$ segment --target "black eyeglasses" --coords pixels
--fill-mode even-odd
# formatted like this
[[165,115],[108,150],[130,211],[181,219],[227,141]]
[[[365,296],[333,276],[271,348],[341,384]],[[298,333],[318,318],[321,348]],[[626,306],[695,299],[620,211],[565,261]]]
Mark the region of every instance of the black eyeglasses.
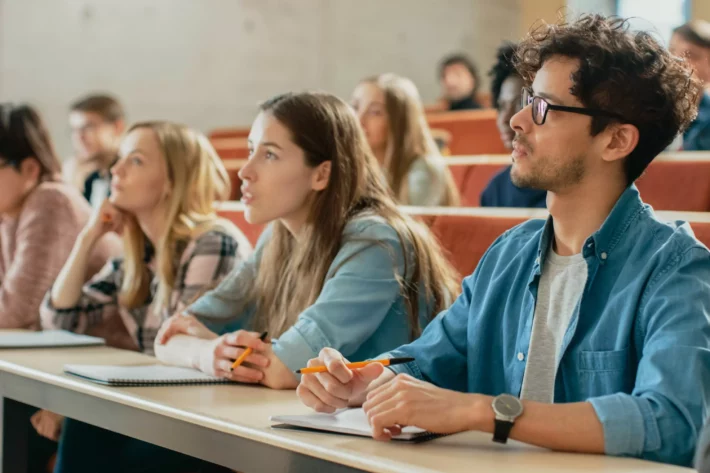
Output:
[[552,105],[543,98],[533,94],[532,90],[523,87],[522,94],[522,108],[532,104],[532,112],[533,122],[538,125],[544,125],[549,110],[554,110],[579,114],[595,117],[596,116],[618,119],[624,122],[629,122],[622,116],[615,113],[597,109]]

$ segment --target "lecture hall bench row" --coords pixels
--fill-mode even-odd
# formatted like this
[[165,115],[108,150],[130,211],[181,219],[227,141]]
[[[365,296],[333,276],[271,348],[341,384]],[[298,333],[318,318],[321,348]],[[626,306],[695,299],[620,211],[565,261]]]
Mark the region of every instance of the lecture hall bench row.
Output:
[[[427,120],[433,132],[438,136],[444,135],[448,137],[445,144],[447,154],[456,155],[497,154],[506,152],[498,131],[496,122],[497,112],[493,108],[480,110],[428,113]],[[222,159],[238,159],[248,157],[247,139],[249,132],[249,128],[217,128],[208,134],[213,145]]]
[[[710,152],[677,152],[662,154],[653,161],[644,174],[636,183],[644,201],[658,210],[703,212],[710,211]],[[476,207],[480,205],[480,195],[492,177],[511,163],[511,157],[507,155],[490,155],[486,156],[451,157],[444,158],[447,163],[462,197],[462,207]],[[241,182],[237,173],[246,161],[242,159],[229,159],[224,161],[225,166],[230,174],[233,188],[230,200],[238,200],[241,194],[239,189]]]
[[[410,207],[402,206],[403,210],[429,226],[440,242],[452,264],[463,278],[473,272],[482,256],[495,239],[509,229],[532,218],[546,218],[549,214],[543,209],[494,208]],[[658,216],[665,221],[688,221],[698,240],[710,247],[710,213],[702,212],[687,212],[659,211]],[[241,229],[250,241],[255,244],[264,227],[263,225],[253,225],[246,222],[244,215],[244,205],[238,202],[226,202],[219,205],[219,214],[230,220]]]

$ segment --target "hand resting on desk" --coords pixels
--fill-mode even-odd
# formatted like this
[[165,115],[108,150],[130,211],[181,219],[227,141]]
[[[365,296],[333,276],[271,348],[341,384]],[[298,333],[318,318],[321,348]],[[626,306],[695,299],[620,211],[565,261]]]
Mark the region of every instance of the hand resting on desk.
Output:
[[303,403],[317,411],[331,413],[340,408],[362,406],[371,425],[373,438],[386,441],[401,433],[401,429],[406,426],[415,426],[434,433],[453,433],[480,428],[478,424],[485,421],[485,417],[479,419],[475,415],[478,409],[471,408],[489,402],[485,407],[490,411],[490,402],[480,396],[443,389],[403,374],[397,375],[380,364],[374,363],[360,369],[352,370],[346,367],[347,360],[336,350],[327,348],[322,350],[318,358],[310,360],[308,366],[326,366],[329,372],[303,375],[297,392]]
[[[294,389],[298,383],[296,377],[274,354],[270,343],[262,342],[259,338],[260,333],[241,330],[220,336],[212,332],[192,315],[176,314],[168,319],[163,325],[156,338],[155,351],[157,358],[167,364],[191,367],[212,375],[243,383],[259,383],[274,389]],[[233,370],[230,369],[233,363],[244,351],[249,346],[253,351],[242,364]]]

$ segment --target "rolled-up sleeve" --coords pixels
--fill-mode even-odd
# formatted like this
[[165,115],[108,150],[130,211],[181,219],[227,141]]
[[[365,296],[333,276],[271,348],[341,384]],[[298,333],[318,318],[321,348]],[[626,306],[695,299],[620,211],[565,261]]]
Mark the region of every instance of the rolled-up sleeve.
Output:
[[606,454],[636,456],[651,460],[687,466],[691,466],[697,440],[710,402],[710,259],[706,248],[694,247],[685,252],[660,271],[649,284],[642,298],[638,318],[643,335],[643,347],[632,394],[618,393],[590,399],[604,430]]

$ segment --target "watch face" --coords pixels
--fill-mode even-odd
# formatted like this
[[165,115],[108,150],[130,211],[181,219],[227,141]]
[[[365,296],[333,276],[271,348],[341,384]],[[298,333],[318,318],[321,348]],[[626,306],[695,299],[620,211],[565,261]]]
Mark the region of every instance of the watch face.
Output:
[[495,398],[493,404],[494,410],[500,415],[513,418],[517,417],[522,414],[523,408],[521,401],[515,397],[507,394],[503,394]]

